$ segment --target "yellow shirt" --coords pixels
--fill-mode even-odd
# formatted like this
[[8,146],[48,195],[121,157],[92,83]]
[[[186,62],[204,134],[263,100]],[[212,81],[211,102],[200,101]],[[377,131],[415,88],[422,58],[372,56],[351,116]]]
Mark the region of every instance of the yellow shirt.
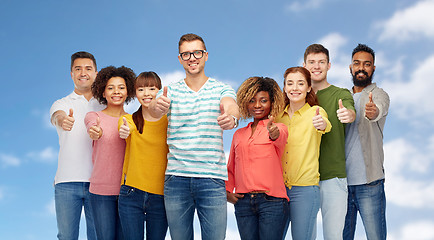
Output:
[[311,107],[307,102],[303,107],[296,111],[290,119],[288,112],[289,104],[282,113],[277,116],[276,122],[280,122],[288,126],[288,140],[282,158],[282,165],[285,184],[288,188],[295,186],[305,186],[318,185],[319,181],[319,151],[322,134],[329,132],[332,127],[328,119],[325,110],[320,107],[320,115],[324,118],[327,123],[327,128],[323,131],[318,130],[313,126],[312,119],[316,113],[317,106]]
[[168,147],[166,142],[167,138],[167,117],[163,116],[160,120],[153,122],[145,121],[142,134],[139,133],[132,119],[132,115],[128,114],[119,118],[119,127],[123,124],[122,118],[125,117],[130,128],[130,134],[126,140],[126,145],[125,156],[122,175],[122,184],[124,184],[150,193],[163,195],[164,189],[164,184],[165,172],[167,164],[167,159]]

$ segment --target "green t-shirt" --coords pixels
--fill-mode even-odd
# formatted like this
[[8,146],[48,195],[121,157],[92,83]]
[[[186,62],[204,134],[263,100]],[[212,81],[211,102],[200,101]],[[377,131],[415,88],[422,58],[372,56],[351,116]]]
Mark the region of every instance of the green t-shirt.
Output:
[[319,105],[324,108],[328,115],[328,118],[332,125],[332,128],[330,132],[323,135],[322,138],[320,148],[319,164],[320,180],[327,180],[335,177],[342,178],[346,178],[345,148],[345,124],[341,123],[337,117],[336,111],[339,109],[339,99],[342,99],[343,106],[347,108],[355,111],[353,98],[349,90],[344,88],[340,88],[330,84],[330,86],[317,92],[317,96],[319,101]]

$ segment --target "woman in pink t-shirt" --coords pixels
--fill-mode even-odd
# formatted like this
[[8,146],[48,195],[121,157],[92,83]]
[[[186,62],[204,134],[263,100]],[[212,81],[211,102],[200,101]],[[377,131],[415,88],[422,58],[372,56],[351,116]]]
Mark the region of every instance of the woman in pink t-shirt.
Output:
[[282,174],[281,159],[288,135],[287,127],[281,123],[274,123],[274,117],[283,110],[283,94],[277,83],[272,78],[252,77],[242,83],[237,93],[237,100],[240,110],[241,118],[246,119],[252,117],[254,122],[250,122],[247,126],[236,131],[233,137],[228,163],[228,180],[226,186],[228,201],[234,204],[237,223],[241,239],[253,239],[282,240],[284,228],[288,214],[288,200]]
[[129,68],[123,66],[118,68],[111,66],[101,69],[92,85],[92,94],[100,103],[108,106],[100,112],[88,112],[84,120],[90,137],[93,141],[93,149],[92,156],[93,168],[90,180],[90,200],[94,221],[96,231],[98,239],[123,239],[122,234],[118,211],[118,197],[120,189],[122,169],[125,151],[125,141],[119,137],[118,128],[118,121],[119,117],[126,114],[124,110],[124,103],[131,101],[135,94],[134,85],[135,73]]

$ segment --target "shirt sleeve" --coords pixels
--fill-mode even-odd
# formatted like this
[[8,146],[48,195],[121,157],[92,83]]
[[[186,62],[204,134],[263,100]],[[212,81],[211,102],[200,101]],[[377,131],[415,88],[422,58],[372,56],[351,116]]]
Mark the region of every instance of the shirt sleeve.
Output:
[[220,99],[221,99],[225,97],[230,97],[234,99],[236,102],[236,95],[235,91],[231,86],[227,84],[223,84],[223,86],[220,93]]
[[354,111],[356,111],[354,105],[354,101],[353,97],[348,89],[342,88],[341,94],[340,95],[340,99],[342,99],[342,103],[345,108],[350,109]]
[[95,125],[96,125],[97,119],[99,117],[97,113],[95,112],[88,112],[85,117],[84,120],[85,125],[87,130],[89,130],[89,128]]
[[232,193],[234,189],[235,185],[235,180],[234,176],[235,172],[235,147],[237,135],[237,132],[234,133],[233,138],[231,145],[227,168],[228,172],[228,179],[226,182],[226,189],[227,191]]

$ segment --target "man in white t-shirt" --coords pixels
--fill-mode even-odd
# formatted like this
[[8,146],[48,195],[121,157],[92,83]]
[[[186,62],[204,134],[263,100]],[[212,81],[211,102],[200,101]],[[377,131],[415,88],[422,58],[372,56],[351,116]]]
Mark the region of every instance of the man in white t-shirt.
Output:
[[97,70],[96,61],[93,55],[87,52],[76,52],[71,57],[71,77],[74,83],[74,91],[67,96],[54,102],[50,110],[51,122],[56,128],[59,138],[59,147],[58,167],[54,182],[55,186],[55,203],[58,232],[57,239],[78,239],[81,214],[83,206],[85,211],[87,231],[87,239],[96,239],[96,235],[89,200],[89,180],[92,169],[92,141],[88,136],[84,122],[84,118],[87,112],[92,111],[97,111],[103,108],[92,96],[91,87],[97,74]]

